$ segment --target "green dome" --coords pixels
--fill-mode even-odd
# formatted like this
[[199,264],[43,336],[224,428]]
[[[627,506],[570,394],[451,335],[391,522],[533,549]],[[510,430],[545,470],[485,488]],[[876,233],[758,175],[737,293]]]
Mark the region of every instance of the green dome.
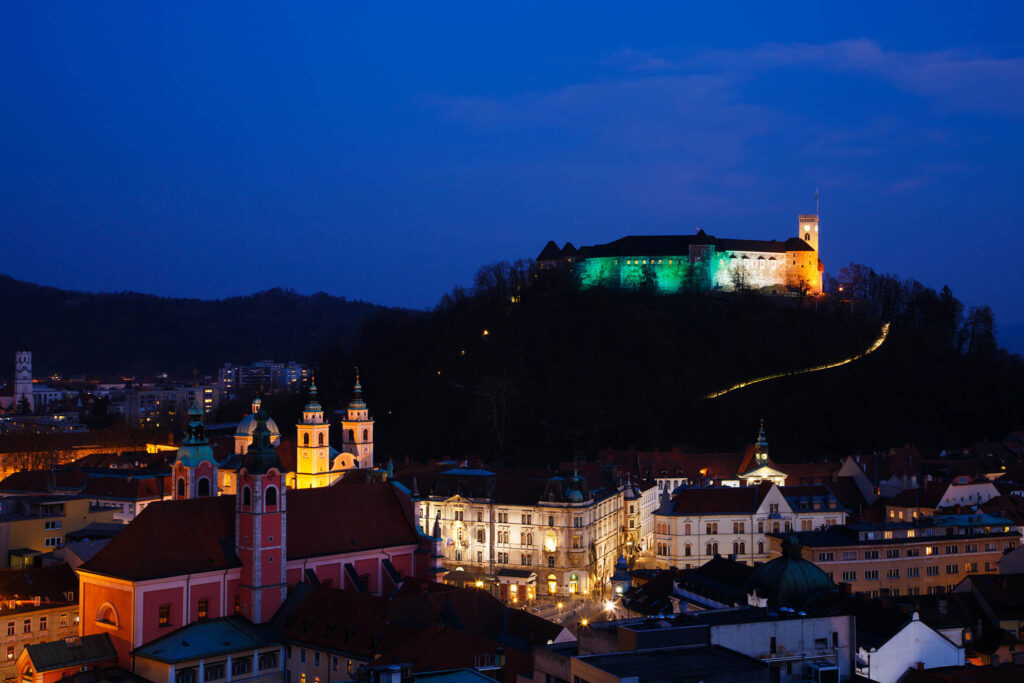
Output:
[[188,467],[193,468],[203,461],[208,461],[216,466],[217,462],[208,441],[202,421],[202,411],[197,402],[193,401],[188,413],[190,419],[186,434],[177,452],[176,462]]
[[747,581],[745,592],[749,595],[756,592],[759,597],[766,598],[769,607],[783,607],[800,608],[822,593],[836,590],[836,586],[823,570],[801,557],[799,540],[794,536],[788,536],[783,541],[783,555],[756,568]]
[[253,432],[253,439],[246,452],[242,457],[242,467],[251,474],[265,474],[272,468],[283,472],[283,466],[271,442],[271,434],[267,426],[268,418],[267,413],[262,410],[255,417],[256,426]]

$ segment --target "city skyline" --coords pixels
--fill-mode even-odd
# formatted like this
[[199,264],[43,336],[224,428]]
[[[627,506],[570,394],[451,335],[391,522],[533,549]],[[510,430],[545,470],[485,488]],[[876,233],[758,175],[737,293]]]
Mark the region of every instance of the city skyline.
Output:
[[1018,192],[1024,58],[1015,30],[1021,10],[1007,4],[978,9],[869,6],[852,10],[809,5],[786,14],[750,5],[742,23],[708,8],[649,7],[633,11],[466,10],[452,14],[323,7],[196,8],[16,8],[1,32],[10,70],[0,77],[9,96],[0,111],[0,138],[7,156],[0,185],[9,242],[0,270],[20,279],[72,289],[220,298],[279,286],[413,308],[429,307],[454,286],[470,284],[478,266],[533,256],[549,238],[593,245],[631,234],[707,234],[740,238],[791,234],[793,214],[812,212],[820,189],[821,256],[830,275],[852,261],[938,288],[947,283],[966,305],[991,304],[1001,327],[1024,323],[1024,309],[1013,294],[1024,282],[1014,259],[1024,207]]

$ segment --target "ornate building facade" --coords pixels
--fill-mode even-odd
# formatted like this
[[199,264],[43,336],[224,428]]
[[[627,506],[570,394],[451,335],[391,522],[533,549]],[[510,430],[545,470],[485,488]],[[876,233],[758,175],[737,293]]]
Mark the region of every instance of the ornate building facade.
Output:
[[779,293],[795,292],[821,294],[824,267],[819,255],[819,215],[799,215],[798,220],[798,235],[782,241],[717,238],[700,230],[694,236],[628,236],[606,244],[587,246],[577,249],[569,242],[561,249],[551,240],[535,260],[541,270],[560,268],[572,270],[581,288],[602,287],[629,289],[650,288],[657,292],[670,293],[691,289],[734,291],[746,289]]

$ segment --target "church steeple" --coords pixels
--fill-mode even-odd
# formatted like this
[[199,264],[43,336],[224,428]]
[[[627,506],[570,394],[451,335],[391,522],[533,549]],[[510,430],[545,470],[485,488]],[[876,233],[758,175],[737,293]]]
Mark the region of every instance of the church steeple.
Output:
[[204,497],[216,495],[217,472],[218,464],[209,443],[202,420],[203,413],[197,401],[193,401],[188,412],[189,421],[186,433],[178,450],[173,468],[174,489],[173,494],[174,499]]
[[270,620],[286,597],[286,553],[285,540],[287,491],[281,462],[273,446],[265,412],[261,411],[255,416],[256,422],[252,443],[243,456],[236,486],[236,552],[242,564],[238,596],[237,611],[254,623],[264,623]]
[[765,430],[763,417],[760,422],[760,427],[755,446],[755,462],[757,466],[763,466],[768,464],[768,443]]
[[373,468],[373,428],[374,424],[362,395],[362,387],[360,381],[359,369],[355,368],[356,376],[353,395],[347,410],[346,419],[342,421],[343,433],[343,447],[344,451],[353,455],[356,462],[355,466],[362,468]]
[[337,478],[331,474],[332,465],[331,460],[329,432],[329,423],[325,422],[323,408],[318,400],[315,381],[311,384],[309,399],[304,408],[302,422],[296,425],[297,437],[296,456],[297,454],[296,471],[293,483],[294,488],[310,488],[328,486]]

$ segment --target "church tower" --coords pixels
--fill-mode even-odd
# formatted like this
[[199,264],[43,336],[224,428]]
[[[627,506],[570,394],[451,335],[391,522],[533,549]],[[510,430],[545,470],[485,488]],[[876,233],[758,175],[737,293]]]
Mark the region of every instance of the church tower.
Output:
[[257,624],[268,622],[283,602],[287,593],[286,570],[286,528],[287,494],[282,464],[273,446],[265,412],[257,413],[252,442],[243,456],[237,477],[235,540],[236,553],[242,564],[236,608],[238,613]]
[[317,389],[314,381],[310,388],[309,402],[304,407],[302,421],[296,425],[297,435],[295,488],[313,488],[331,485],[331,465],[329,437],[329,423],[325,422],[323,409],[317,398]]
[[811,246],[816,253],[819,249],[819,216],[815,214],[813,215],[798,215],[798,237]]
[[343,450],[356,456],[359,468],[373,468],[373,427],[374,423],[369,414],[368,408],[362,397],[359,375],[357,370],[353,397],[348,406],[346,419],[342,421],[343,433]]
[[202,420],[202,409],[194,400],[188,412],[189,421],[187,433],[180,446],[172,469],[173,495],[174,500],[189,498],[217,496],[217,477],[218,465],[208,440]]
[[26,399],[29,411],[34,411],[35,407],[33,392],[32,371],[32,353],[29,351],[17,351],[15,362],[14,397],[13,410],[20,410],[22,399]]
[[764,419],[762,418],[760,423],[760,427],[755,446],[754,461],[754,467],[768,466],[768,442],[766,436],[764,424]]

